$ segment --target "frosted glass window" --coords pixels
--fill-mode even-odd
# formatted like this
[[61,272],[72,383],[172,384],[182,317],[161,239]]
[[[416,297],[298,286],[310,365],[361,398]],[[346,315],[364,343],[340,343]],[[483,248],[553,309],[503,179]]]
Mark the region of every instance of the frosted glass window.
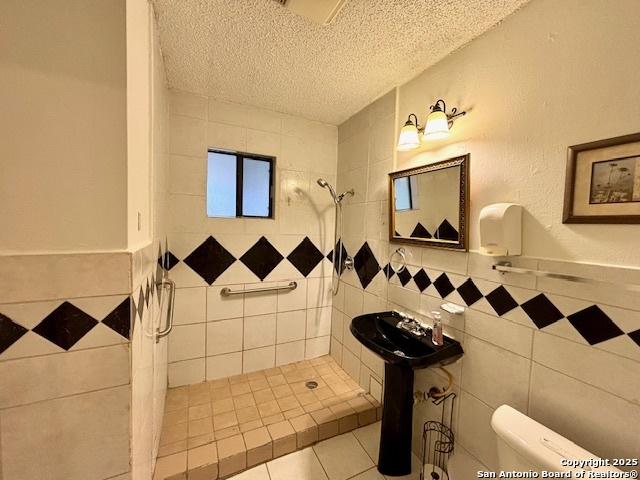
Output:
[[244,157],[243,161],[242,216],[267,217],[271,216],[270,211],[271,161],[260,160]]
[[415,209],[419,208],[417,176],[411,176],[409,177],[399,177],[394,180],[395,202],[395,210],[398,211]]
[[401,177],[395,179],[394,189],[395,191],[395,210],[398,211],[404,210],[408,210],[412,209],[412,202],[411,185],[409,177]]
[[237,178],[237,160],[235,154],[230,154],[214,152],[208,152],[207,200],[207,215],[211,217],[236,217]]
[[272,196],[274,172],[274,158],[257,155],[232,152],[209,151],[208,156],[207,185],[207,216],[212,217],[250,217],[273,218],[273,201]]

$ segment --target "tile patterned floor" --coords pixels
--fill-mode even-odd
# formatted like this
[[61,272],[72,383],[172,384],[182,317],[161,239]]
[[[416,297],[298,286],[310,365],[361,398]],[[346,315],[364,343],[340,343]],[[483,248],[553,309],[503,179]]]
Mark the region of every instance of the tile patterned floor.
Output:
[[[319,358],[204,383],[171,389],[167,393],[166,408],[154,480],[211,480],[228,477],[244,470],[363,426],[380,420],[381,406],[339,367],[330,356]],[[317,382],[317,387],[311,390],[305,385],[309,381]]]
[[230,480],[384,480],[419,480],[419,460],[414,454],[412,458],[412,473],[404,477],[385,477],[378,472],[376,466],[377,461],[380,430],[380,422],[372,424],[318,443],[315,445],[268,462],[231,477]]

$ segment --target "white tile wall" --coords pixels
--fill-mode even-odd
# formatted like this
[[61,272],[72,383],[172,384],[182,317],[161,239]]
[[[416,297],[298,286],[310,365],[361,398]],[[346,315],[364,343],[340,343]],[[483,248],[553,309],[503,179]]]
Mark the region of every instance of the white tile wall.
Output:
[[[169,238],[170,250],[182,260],[211,234],[238,259],[263,235],[285,257],[307,236],[326,255],[333,247],[333,205],[328,192],[317,185],[316,178],[323,177],[335,184],[337,176],[337,128],[265,110],[176,91],[170,94],[171,153],[169,190],[170,198]],[[331,263],[325,259],[305,278],[285,258],[261,284],[255,275],[238,260],[210,287],[182,261],[171,270],[171,276],[178,284],[175,308],[175,328],[170,337],[169,354],[170,358],[169,375],[171,386],[188,384],[312,357],[328,353],[331,322]],[[206,218],[206,148],[222,148],[276,156],[275,219],[234,219]],[[292,280],[299,284],[295,291],[222,297],[219,292],[223,288],[239,289],[286,284]]]
[[306,338],[314,338],[316,337],[330,335],[331,331],[331,307],[323,307],[319,308],[313,308],[307,309],[306,322]]
[[243,372],[251,372],[271,368],[275,366],[275,345],[269,346],[243,351]]
[[267,315],[249,316],[244,317],[244,349],[250,349],[274,345],[276,340],[276,314],[265,314]]
[[[0,305],[0,312],[30,330],[66,301],[100,321],[67,351],[31,331],[3,353],[0,359],[0,406],[2,473],[3,479],[44,478],[61,479],[110,478],[138,469],[143,462],[151,469],[153,446],[153,425],[163,408],[162,381],[154,384],[152,338],[144,334],[157,326],[160,314],[155,296],[151,295],[141,318],[136,318],[136,327],[130,341],[101,322],[126,299],[126,295],[86,296],[87,289],[81,298],[54,297],[46,301]],[[156,269],[156,244],[125,255],[129,262],[125,267],[117,261],[107,269],[107,276],[111,276],[111,269],[124,268],[137,301],[139,288]],[[40,266],[34,257],[30,265],[38,272],[48,269],[49,258],[40,258]],[[71,267],[74,263],[59,255],[63,269],[53,270],[74,276]],[[167,358],[162,356],[164,346],[160,344],[156,353],[158,359]],[[80,269],[94,269],[91,260]],[[166,371],[157,378],[166,379]],[[125,328],[130,318],[124,318]]]
[[305,340],[300,340],[276,345],[276,366],[283,365],[303,360],[305,357]]
[[225,353],[238,352],[243,351],[243,317],[223,320],[207,323],[207,353],[210,355],[217,355]]
[[[242,352],[237,352],[220,355],[210,356],[206,358],[206,380],[212,380],[235,375],[242,373]],[[187,384],[197,383],[203,380],[200,379],[189,380],[188,377],[184,383]],[[173,383],[176,384],[180,383],[177,378]],[[170,378],[170,384],[172,383]]]
[[63,398],[49,400],[12,408],[1,411],[3,460],[2,470],[5,479],[53,478],[62,479],[107,478],[129,471],[129,414],[130,386],[114,388]]
[[307,310],[296,310],[298,311],[280,312],[277,315],[276,339],[278,344],[296,341],[297,340],[303,340],[305,337]]

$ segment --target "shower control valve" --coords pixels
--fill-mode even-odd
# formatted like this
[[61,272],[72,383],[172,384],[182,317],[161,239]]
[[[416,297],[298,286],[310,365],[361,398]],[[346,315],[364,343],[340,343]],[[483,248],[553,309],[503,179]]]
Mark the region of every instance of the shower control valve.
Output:
[[344,259],[343,264],[345,269],[348,270],[353,270],[354,266],[354,261],[352,257],[350,256],[348,256]]

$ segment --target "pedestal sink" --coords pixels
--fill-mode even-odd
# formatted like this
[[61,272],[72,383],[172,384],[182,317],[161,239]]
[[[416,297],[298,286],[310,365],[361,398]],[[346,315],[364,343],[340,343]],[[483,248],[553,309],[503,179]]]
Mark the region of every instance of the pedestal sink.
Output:
[[436,346],[431,340],[431,330],[419,327],[414,323],[415,328],[409,329],[407,317],[395,311],[368,314],[357,317],[352,320],[350,327],[352,334],[366,347],[375,353],[385,361],[385,374],[383,408],[378,469],[381,474],[392,476],[402,476],[411,473],[411,453],[414,370],[434,366],[442,366],[457,361],[463,354],[463,349],[459,342],[445,335],[443,346]]

